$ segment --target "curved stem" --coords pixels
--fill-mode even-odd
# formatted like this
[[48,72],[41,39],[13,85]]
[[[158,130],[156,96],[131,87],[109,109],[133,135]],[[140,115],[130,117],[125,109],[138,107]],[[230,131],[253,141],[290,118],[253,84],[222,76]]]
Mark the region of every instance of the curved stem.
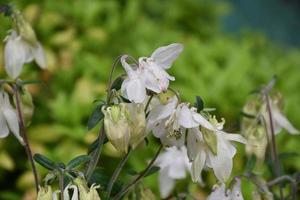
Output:
[[136,177],[136,178],[117,194],[113,197],[113,200],[118,200],[123,196],[130,190],[132,189],[132,187],[140,181],[141,181],[143,177],[147,175],[152,167],[157,158],[163,147],[162,143],[155,155],[146,168],[146,169],[141,172],[139,176]]
[[122,55],[121,55],[117,57],[113,63],[111,69],[108,82],[107,89],[107,94],[108,92],[107,97],[107,102],[109,102],[111,97],[111,92],[112,80],[113,74],[116,68],[117,64],[119,61]]
[[152,99],[153,99],[154,95],[151,95],[147,102],[147,103],[144,110],[145,114],[147,114],[147,111]]
[[[280,162],[279,162],[277,150],[276,145],[275,135],[274,126],[273,122],[272,111],[268,94],[265,94],[265,97],[267,105],[267,110],[269,118],[270,123],[271,137],[271,149],[274,166],[274,170],[275,170],[276,177],[279,177],[280,175]],[[280,198],[283,199],[283,193],[281,185],[279,185],[280,193]]]
[[178,100],[178,105],[181,101],[181,98],[178,92],[175,90],[169,87],[168,90],[174,93]]
[[32,171],[34,176],[35,186],[37,193],[39,190],[39,184],[38,175],[35,164],[33,158],[32,152],[27,135],[27,133],[23,115],[22,112],[20,96],[19,89],[17,85],[14,85],[15,96],[16,100],[16,108],[19,120],[20,132],[22,137],[24,141],[24,147],[29,160],[31,165]]
[[100,155],[102,150],[103,144],[105,138],[105,134],[104,125],[102,122],[102,125],[99,131],[98,140],[99,138],[99,147],[93,152],[91,157],[92,157],[87,168],[86,173],[87,180],[90,181],[90,179],[97,165],[100,158]]
[[108,197],[110,197],[113,186],[119,175],[124,166],[130,155],[132,151],[131,147],[128,152],[122,159],[115,170],[111,178],[107,187],[107,191]]

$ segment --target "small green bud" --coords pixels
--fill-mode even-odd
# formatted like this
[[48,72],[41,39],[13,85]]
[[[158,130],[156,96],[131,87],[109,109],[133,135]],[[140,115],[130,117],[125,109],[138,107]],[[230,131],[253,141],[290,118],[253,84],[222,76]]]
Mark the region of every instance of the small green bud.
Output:
[[52,200],[53,198],[53,194],[51,186],[47,185],[49,186],[41,187],[39,187],[39,191],[38,193],[37,200]]

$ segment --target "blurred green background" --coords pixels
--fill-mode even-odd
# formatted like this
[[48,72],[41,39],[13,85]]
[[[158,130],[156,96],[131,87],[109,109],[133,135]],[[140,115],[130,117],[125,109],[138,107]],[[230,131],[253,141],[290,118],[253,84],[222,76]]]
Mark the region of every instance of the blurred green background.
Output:
[[[240,112],[250,92],[254,89],[267,82],[276,74],[279,78],[276,86],[285,96],[285,113],[294,125],[300,130],[300,95],[299,91],[300,81],[300,58],[299,39],[300,27],[298,23],[300,7],[297,1],[267,0],[261,5],[261,1],[181,0],[149,0],[145,1],[131,0],[63,0],[59,1],[47,0],[26,0],[12,3],[21,10],[34,28],[47,53],[48,70],[42,72],[33,64],[26,65],[20,78],[33,80],[42,79],[44,84],[30,86],[29,89],[33,96],[36,109],[29,130],[29,136],[34,152],[41,153],[56,161],[67,162],[77,155],[86,153],[88,145],[97,137],[97,128],[87,132],[87,121],[94,106],[92,102],[96,99],[104,99],[110,66],[117,56],[124,53],[137,57],[150,55],[157,47],[176,42],[184,43],[185,49],[169,72],[176,77],[176,81],[171,83],[171,87],[176,88],[185,100],[193,102],[195,94],[202,97],[206,107],[215,107],[217,116],[226,118],[226,131],[239,132]],[[0,140],[0,200],[32,199],[33,192],[33,180],[24,150],[11,135],[7,138]],[[146,163],[145,158],[151,158],[155,151],[156,144],[152,147],[144,148],[132,155],[126,169],[142,170]],[[277,137],[280,152],[296,152],[300,144],[300,138],[283,133]],[[119,156],[110,145],[106,145],[100,164],[106,168],[108,177],[119,160]],[[191,193],[200,200],[206,195],[215,181],[212,172],[204,172],[204,179],[208,184],[204,187],[198,187],[194,184],[189,185]],[[282,161],[286,172],[293,173],[300,170],[300,159],[296,156]],[[242,146],[238,146],[240,154],[235,157],[234,175],[242,173],[246,158]],[[10,27],[10,21],[2,15],[0,19],[0,38],[4,39]],[[158,194],[157,175],[145,179],[145,184]],[[0,62],[3,67],[3,45],[0,45]],[[179,182],[178,189],[191,180]],[[4,68],[0,67],[1,77],[5,77]],[[266,167],[261,170],[268,177],[269,173]],[[244,187],[245,194],[250,195],[249,187]],[[47,172],[41,168],[38,168],[43,176]],[[282,10],[282,5],[287,5]]]

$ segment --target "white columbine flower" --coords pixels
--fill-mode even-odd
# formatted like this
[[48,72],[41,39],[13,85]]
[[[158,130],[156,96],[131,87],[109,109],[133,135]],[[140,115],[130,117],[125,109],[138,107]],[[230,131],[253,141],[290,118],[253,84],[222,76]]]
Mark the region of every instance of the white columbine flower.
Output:
[[21,136],[20,135],[19,125],[16,111],[12,106],[10,103],[9,97],[7,93],[3,91],[0,91],[0,138],[2,138],[7,137],[10,131],[11,131],[20,142],[23,143],[23,140]]
[[236,178],[235,181],[236,181],[232,188],[232,190],[229,189],[226,191],[224,182],[220,185],[222,186],[215,186],[212,193],[208,196],[207,200],[242,200],[244,199],[241,191],[241,183],[240,179]]
[[144,57],[139,58],[138,66],[133,65],[129,65],[126,61],[127,55],[121,56],[121,62],[127,74],[127,77],[122,84],[121,92],[123,96],[127,98],[131,101],[137,103],[142,103],[146,98],[146,88],[156,93],[160,93],[167,90],[169,84],[169,80],[175,80],[175,78],[169,75],[165,70],[170,68],[172,64],[181,52],[183,49],[183,45],[175,43],[167,46],[161,47],[154,51],[152,55],[148,58]]
[[169,99],[168,103],[164,105],[160,104],[156,105],[150,112],[149,116],[147,118],[147,130],[148,132],[152,131],[155,136],[161,139],[162,143],[167,146],[178,146],[178,147],[183,145],[185,140],[185,130],[192,128],[199,127],[199,125],[212,129],[213,127],[206,119],[196,112],[194,108],[189,108],[189,105],[186,103],[182,103],[178,105],[178,101],[175,95],[173,98]]
[[41,69],[46,69],[46,64],[44,51],[40,43],[38,42],[37,42],[33,44],[27,41],[20,35],[14,30],[11,30],[10,34],[7,36],[5,40],[6,44],[4,50],[4,54],[5,68],[8,75],[12,78],[17,78],[20,74],[22,70],[23,65],[32,61],[35,60],[39,67],[43,68]]
[[187,140],[188,155],[192,163],[191,175],[194,182],[202,182],[201,175],[202,170],[205,166],[213,169],[215,175],[219,181],[224,182],[228,179],[231,173],[233,165],[233,158],[236,153],[236,149],[234,145],[229,141],[235,141],[243,143],[246,143],[246,141],[241,135],[237,134],[229,134],[223,131],[222,132],[224,121],[219,124],[215,118],[210,119],[213,129],[209,129],[205,127],[197,128],[190,129],[188,133]]
[[169,196],[175,184],[175,180],[180,179],[184,179],[186,176],[186,171],[190,171],[190,164],[187,155],[186,148],[187,147],[183,146],[179,148],[175,147],[166,148],[166,151],[160,154],[157,159],[155,165],[160,167],[159,176],[159,181],[160,193],[162,198],[165,198]]

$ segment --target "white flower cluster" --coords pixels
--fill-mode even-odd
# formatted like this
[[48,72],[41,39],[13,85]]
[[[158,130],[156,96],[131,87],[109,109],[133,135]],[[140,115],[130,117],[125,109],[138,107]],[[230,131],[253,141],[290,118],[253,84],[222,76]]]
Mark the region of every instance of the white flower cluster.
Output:
[[[142,57],[138,59],[138,63],[129,64],[128,62],[131,57],[127,55],[121,57],[121,63],[127,73],[127,77],[123,82],[121,88],[121,95],[130,101],[131,107],[145,105],[147,105],[144,115],[137,118],[137,113],[132,115],[132,112],[126,111],[123,103],[109,107],[104,110],[105,117],[104,121],[105,125],[106,134],[113,145],[119,150],[125,152],[130,144],[131,135],[135,135],[135,138],[140,137],[140,139],[135,141],[141,142],[147,134],[152,132],[154,136],[160,139],[162,144],[167,147],[166,151],[160,155],[156,163],[161,168],[160,175],[160,184],[161,196],[165,198],[169,195],[173,188],[176,179],[181,179],[185,177],[186,171],[190,171],[193,182],[201,182],[201,173],[204,168],[212,168],[219,181],[223,183],[228,179],[231,173],[233,165],[232,159],[236,153],[236,148],[230,141],[235,141],[245,143],[245,139],[241,136],[237,134],[230,134],[222,131],[224,122],[220,123],[213,117],[205,113],[198,113],[196,108],[190,106],[190,104],[185,102],[180,102],[178,94],[168,98],[165,102],[160,101],[159,95],[168,91],[169,81],[176,80],[166,72],[175,60],[183,50],[183,45],[176,43],[161,47],[154,51],[150,57]],[[138,132],[134,131],[136,126],[140,127]],[[145,123],[145,130],[143,125],[139,122]],[[138,145],[130,146],[133,148]]]

